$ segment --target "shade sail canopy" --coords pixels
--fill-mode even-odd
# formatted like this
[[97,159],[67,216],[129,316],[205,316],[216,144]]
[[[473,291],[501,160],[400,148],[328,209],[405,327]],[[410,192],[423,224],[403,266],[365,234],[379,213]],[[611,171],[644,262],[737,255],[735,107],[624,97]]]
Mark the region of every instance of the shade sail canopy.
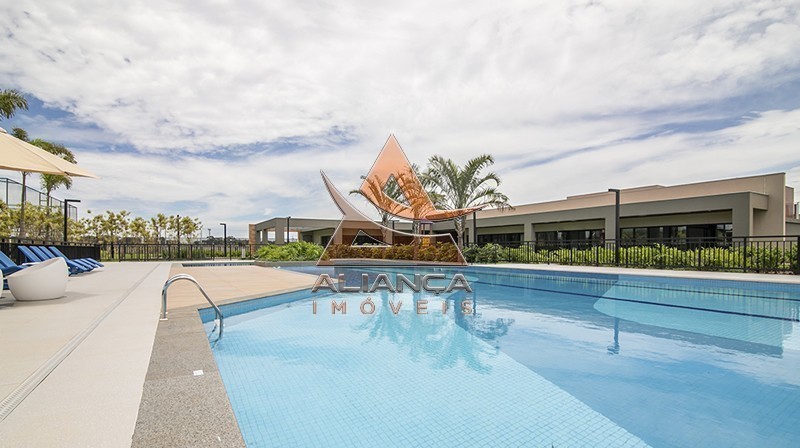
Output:
[[29,172],[64,175],[79,177],[99,178],[89,171],[75,164],[69,162],[38,147],[23,141],[7,133],[4,129],[0,128],[0,169]]

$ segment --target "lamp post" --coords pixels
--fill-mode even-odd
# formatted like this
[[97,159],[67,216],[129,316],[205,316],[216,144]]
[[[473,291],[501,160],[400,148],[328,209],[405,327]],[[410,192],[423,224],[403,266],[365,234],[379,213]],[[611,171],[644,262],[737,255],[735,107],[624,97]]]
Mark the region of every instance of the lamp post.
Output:
[[223,226],[223,237],[224,251],[224,255],[226,258],[228,254],[227,249],[227,227],[226,223],[220,223],[221,226]]
[[288,244],[290,241],[290,224],[291,216],[287,216],[286,227],[286,239],[285,243]]
[[615,265],[619,266],[620,262],[620,245],[621,241],[620,216],[620,203],[621,189],[608,189],[609,192],[615,193]]
[[63,236],[63,240],[65,244],[67,242],[68,234],[68,203],[80,203],[81,201],[77,199],[64,199],[64,219]]

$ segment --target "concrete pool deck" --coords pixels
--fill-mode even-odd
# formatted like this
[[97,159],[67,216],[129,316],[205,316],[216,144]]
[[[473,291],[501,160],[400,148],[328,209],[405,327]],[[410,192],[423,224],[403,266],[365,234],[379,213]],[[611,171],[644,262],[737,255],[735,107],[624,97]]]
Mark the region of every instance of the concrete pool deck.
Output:
[[[184,268],[171,262],[137,262],[132,263],[107,263],[105,268],[70,278],[65,297],[56,300],[37,302],[18,302],[0,307],[0,424],[0,444],[4,447],[26,447],[37,446],[60,447],[88,446],[95,447],[129,447],[132,442],[158,329],[172,322],[159,322],[161,288],[171,273],[184,272],[196,276],[214,299],[223,303],[308,286],[313,277],[288,271],[247,266],[205,267]],[[176,315],[207,306],[205,301],[188,282],[178,282],[170,291],[170,308]],[[192,377],[193,370],[180,369],[180,363],[172,363],[178,367],[171,378]],[[11,297],[9,290],[3,293],[3,303]]]
[[3,446],[13,447],[34,446],[128,446],[136,418],[143,380],[157,322],[158,293],[169,271],[169,263],[109,264],[104,268],[70,278],[65,297],[55,300],[36,302],[19,302],[0,308],[0,375],[3,419],[0,423],[0,438]]
[[[42,302],[18,302],[0,309],[0,445],[11,447],[45,446],[63,447],[243,446],[242,440],[197,311],[209,305],[189,282],[177,282],[169,292],[169,321],[158,321],[162,287],[168,276],[180,273],[194,275],[217,303],[227,303],[310,287],[316,277],[296,272],[250,265],[185,267],[173,262],[107,263],[105,268],[70,278],[65,298]],[[776,282],[800,285],[800,276],[539,265],[498,264],[484,266],[538,270]],[[203,370],[203,375],[195,375],[194,370]],[[223,417],[209,425],[213,417]]]

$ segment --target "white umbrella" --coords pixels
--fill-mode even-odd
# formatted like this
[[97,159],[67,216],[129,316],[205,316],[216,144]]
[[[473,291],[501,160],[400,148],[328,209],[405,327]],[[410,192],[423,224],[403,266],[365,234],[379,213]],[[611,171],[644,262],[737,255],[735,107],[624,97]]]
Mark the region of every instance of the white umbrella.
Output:
[[87,170],[73,163],[67,161],[38,147],[17,138],[7,133],[4,129],[0,128],[0,169],[5,169],[26,172],[32,172],[94,178],[99,178]]
[[67,161],[36,146],[19,139],[9,134],[4,129],[0,127],[0,169],[19,171],[23,172],[23,178],[20,223],[20,238],[25,234],[24,224],[25,190],[25,174],[31,172],[93,178],[99,178],[89,171],[73,163]]

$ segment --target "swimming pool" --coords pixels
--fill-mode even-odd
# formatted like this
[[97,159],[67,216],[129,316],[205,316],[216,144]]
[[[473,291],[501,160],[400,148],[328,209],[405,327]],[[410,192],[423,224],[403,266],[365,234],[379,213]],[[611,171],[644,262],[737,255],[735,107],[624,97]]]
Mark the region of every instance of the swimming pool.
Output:
[[[474,290],[440,296],[424,293],[357,293],[301,292],[225,306],[226,336],[212,349],[247,446],[658,446],[796,446],[800,431],[800,286],[783,284],[590,274],[471,267],[454,270],[426,268],[417,272],[465,273]],[[347,314],[331,314],[330,300],[347,301]],[[359,305],[369,296],[375,305],[375,314],[362,315]],[[333,272],[330,268],[300,267],[292,269],[310,273]],[[340,269],[335,272],[358,277],[364,269]],[[427,300],[427,314],[417,314],[416,304]],[[203,321],[213,320],[213,314],[201,310]],[[410,276],[414,270],[386,268]],[[468,314],[460,313],[465,302],[471,305]]]

